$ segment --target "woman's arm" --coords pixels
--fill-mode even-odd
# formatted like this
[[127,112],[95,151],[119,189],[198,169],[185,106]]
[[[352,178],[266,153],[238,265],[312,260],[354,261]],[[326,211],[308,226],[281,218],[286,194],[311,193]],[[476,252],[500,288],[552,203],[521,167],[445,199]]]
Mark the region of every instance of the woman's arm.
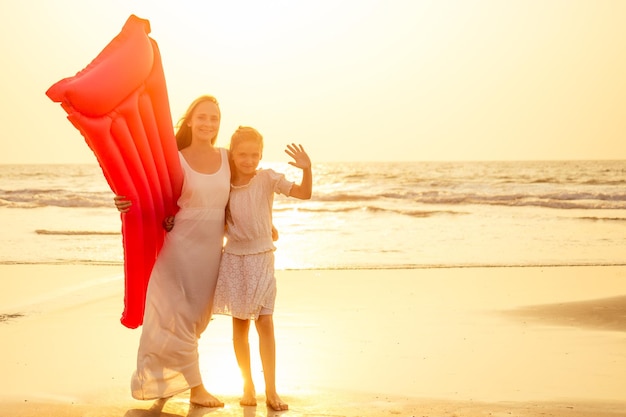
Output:
[[116,207],[121,213],[127,213],[132,205],[131,201],[124,196],[119,195],[115,195],[114,200]]
[[[114,198],[114,202],[117,208],[120,213],[127,213],[130,209],[132,205],[132,202],[124,196],[116,195]],[[162,221],[162,225],[164,229],[168,232],[172,230],[174,226],[175,220],[175,216],[168,216]]]

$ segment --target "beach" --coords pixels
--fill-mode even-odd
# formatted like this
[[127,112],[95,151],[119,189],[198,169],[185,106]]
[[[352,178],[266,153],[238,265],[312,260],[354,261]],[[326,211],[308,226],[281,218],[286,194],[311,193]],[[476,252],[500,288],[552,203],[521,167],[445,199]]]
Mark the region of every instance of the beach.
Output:
[[188,394],[177,395],[164,404],[133,400],[128,389],[141,330],[124,328],[119,322],[123,299],[122,265],[17,264],[0,266],[3,291],[0,295],[0,373],[0,416],[55,416],[268,416],[273,415],[310,416],[626,416],[626,268],[614,266],[287,270],[277,271],[278,295],[275,314],[278,388],[291,410],[277,414],[264,406],[261,364],[253,362],[259,402],[257,407],[239,407],[240,379],[231,345],[230,318],[216,315],[200,341],[201,368],[206,387],[227,404],[224,409],[189,408]]
[[[626,105],[625,2],[422,1],[220,2],[66,2],[0,2],[0,42],[5,60],[1,104],[6,138],[0,141],[0,417],[169,417],[232,416],[255,417],[626,417],[626,119],[621,116]],[[214,315],[197,348],[203,385],[226,405],[218,410],[191,406],[189,391],[158,401],[135,401],[130,388],[142,332],[120,324],[125,298],[133,301],[157,257],[168,289],[151,292],[150,301],[167,300],[174,310],[150,306],[150,316],[166,323],[149,347],[158,364],[187,363],[197,346],[169,349],[162,334],[193,335],[187,325],[202,317],[208,271],[200,268],[191,286],[176,272],[208,260],[196,241],[203,235],[229,239],[202,226],[227,205],[224,186],[214,193],[215,179],[229,176],[217,164],[239,126],[252,126],[264,136],[258,167],[297,185],[270,200],[278,291],[274,313],[277,391],[290,410],[276,413],[266,407],[257,332],[250,328],[251,356],[258,406],[241,407],[242,380],[234,353],[231,317]],[[209,113],[187,106],[203,94],[217,98]],[[127,197],[133,206],[127,214],[115,208],[114,195]],[[160,231],[172,213],[181,220],[170,235]],[[231,150],[231,185],[241,186]],[[293,146],[306,150],[310,163]]]

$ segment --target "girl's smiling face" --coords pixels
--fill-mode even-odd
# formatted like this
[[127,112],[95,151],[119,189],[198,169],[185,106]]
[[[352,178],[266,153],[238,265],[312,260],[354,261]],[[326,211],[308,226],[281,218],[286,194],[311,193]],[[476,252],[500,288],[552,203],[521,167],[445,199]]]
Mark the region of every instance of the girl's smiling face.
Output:
[[231,150],[231,157],[238,176],[250,177],[254,175],[262,157],[262,150],[260,145],[258,142],[250,140],[245,140],[237,144],[235,148]]

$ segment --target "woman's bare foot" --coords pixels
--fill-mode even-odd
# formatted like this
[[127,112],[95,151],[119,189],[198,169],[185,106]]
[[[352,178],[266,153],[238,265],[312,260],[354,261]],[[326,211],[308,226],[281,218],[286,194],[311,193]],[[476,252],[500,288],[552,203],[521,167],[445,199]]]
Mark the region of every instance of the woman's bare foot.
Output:
[[203,385],[201,385],[191,388],[190,399],[190,403],[194,405],[203,407],[212,408],[224,407],[224,403],[220,401],[208,392]]
[[240,405],[245,406],[255,406],[257,405],[255,388],[253,384],[244,384],[244,390],[242,398],[240,401]]
[[266,404],[275,411],[283,411],[288,410],[288,404],[284,403],[280,398],[277,393],[270,394],[266,393]]

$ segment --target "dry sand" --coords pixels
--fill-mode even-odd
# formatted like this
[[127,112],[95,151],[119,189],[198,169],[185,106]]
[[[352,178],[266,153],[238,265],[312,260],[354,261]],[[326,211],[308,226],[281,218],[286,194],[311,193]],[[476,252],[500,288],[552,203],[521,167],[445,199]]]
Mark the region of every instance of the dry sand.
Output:
[[[125,329],[119,322],[122,305],[121,266],[47,265],[0,265],[0,375],[0,416],[118,416],[122,417],[173,416],[385,416],[626,416],[626,267],[462,268],[395,270],[359,270],[279,271],[276,321],[278,388],[292,409],[282,413],[271,412],[264,406],[241,408],[238,403],[240,381],[231,345],[229,317],[216,316],[201,340],[201,366],[207,387],[227,403],[224,409],[189,408],[188,395],[176,396],[164,405],[130,399],[129,386],[140,330]],[[253,363],[259,393],[263,389],[259,360]]]

